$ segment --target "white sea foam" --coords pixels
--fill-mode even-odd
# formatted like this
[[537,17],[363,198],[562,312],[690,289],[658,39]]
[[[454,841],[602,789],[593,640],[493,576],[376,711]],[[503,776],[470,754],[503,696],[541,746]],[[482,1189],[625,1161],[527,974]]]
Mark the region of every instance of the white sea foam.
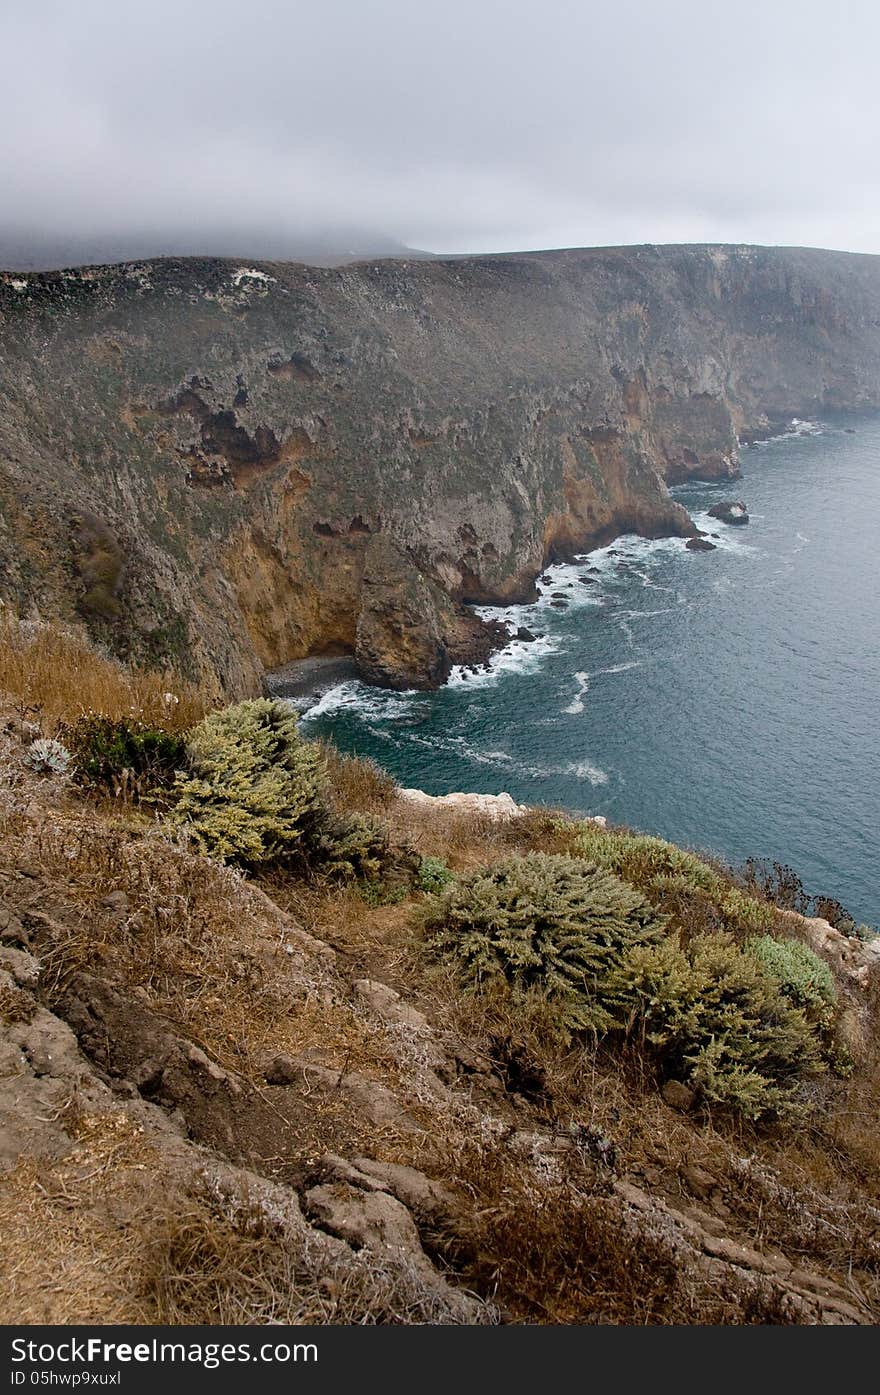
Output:
[[806,436],[815,436],[824,434],[828,428],[825,423],[809,419],[792,418],[786,428],[781,432],[771,437],[755,441],[752,446],[761,449],[778,445],[796,438]]
[[644,666],[645,660],[634,660],[609,666],[595,671],[590,677],[597,677],[601,675],[612,675],[624,672]]
[[712,516],[707,512],[695,512],[692,515],[694,523],[702,532],[713,534],[711,540],[717,549],[730,553],[749,555],[754,553],[754,547],[748,543],[743,535],[745,530],[742,524],[729,524]]
[[411,714],[414,705],[413,700],[423,696],[416,690],[395,692],[370,686],[355,679],[340,684],[330,690],[302,714],[301,722],[307,722],[314,719],[343,711],[353,711],[363,718],[384,720]]
[[543,766],[532,764],[506,751],[495,749],[487,751],[471,744],[464,737],[446,734],[413,732],[407,735],[407,740],[436,752],[453,753],[475,764],[499,769],[504,772],[514,771],[517,777],[537,781],[564,776],[586,781],[595,786],[608,783],[608,774],[587,760],[573,761],[564,764]]
[[571,763],[562,773],[573,775],[578,779],[587,780],[593,787],[608,784],[608,774],[599,768],[594,766],[587,762]]
[[578,686],[576,694],[570,704],[562,709],[563,714],[578,715],[584,711],[584,699],[589,689],[590,679],[589,673],[583,672],[578,672],[574,676]]
[[[490,688],[509,675],[526,675],[539,671],[548,656],[565,648],[572,641],[572,626],[564,621],[573,612],[597,611],[613,602],[615,595],[635,578],[643,588],[668,594],[678,604],[689,604],[688,597],[651,577],[651,559],[687,554],[684,538],[647,539],[629,533],[592,552],[547,567],[536,584],[538,598],[533,603],[504,607],[477,607],[474,612],[484,619],[500,621],[508,628],[511,640],[482,666],[455,666],[446,684],[452,690]],[[411,716],[431,699],[416,690],[394,693],[352,680],[333,688],[302,716],[305,722],[343,712],[355,714],[375,731],[381,731],[381,724]],[[727,552],[748,554],[755,550],[740,537],[741,531],[703,513],[696,513],[693,520],[703,531],[715,533],[716,546]],[[619,627],[630,650],[637,648],[632,622],[665,614],[675,607],[661,607],[651,610],[629,609],[611,611],[611,618]],[[574,716],[583,712],[591,674],[576,673],[577,691],[563,712]],[[515,639],[517,628],[545,631],[532,641]],[[596,673],[619,673],[641,662],[637,659]],[[564,608],[553,606],[559,592],[567,602]],[[584,585],[585,573],[594,584]]]

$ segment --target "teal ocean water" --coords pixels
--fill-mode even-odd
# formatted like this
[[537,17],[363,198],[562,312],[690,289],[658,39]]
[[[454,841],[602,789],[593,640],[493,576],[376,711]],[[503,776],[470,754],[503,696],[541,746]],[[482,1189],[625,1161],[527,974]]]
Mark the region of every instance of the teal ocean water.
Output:
[[[839,898],[859,920],[880,921],[880,417],[799,423],[793,433],[742,452],[742,481],[682,486],[673,491],[702,527],[717,535],[717,551],[693,554],[678,540],[647,541],[627,536],[575,563],[551,567],[538,604],[492,612],[541,636],[535,643],[515,643],[493,659],[489,672],[455,672],[448,687],[434,694],[390,694],[353,682],[335,689],[303,718],[308,734],[329,734],[343,749],[374,756],[403,783],[431,792],[508,790],[516,800],[600,814],[737,862],[750,855],[786,861],[798,870],[808,890]],[[714,501],[742,497],[751,511],[747,528],[720,525],[704,514]]]

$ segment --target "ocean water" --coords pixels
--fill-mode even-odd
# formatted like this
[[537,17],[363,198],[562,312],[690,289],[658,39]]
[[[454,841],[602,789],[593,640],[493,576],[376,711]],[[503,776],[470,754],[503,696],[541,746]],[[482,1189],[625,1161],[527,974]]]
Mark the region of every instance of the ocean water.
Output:
[[[751,854],[792,864],[810,891],[838,897],[860,921],[880,922],[880,416],[800,423],[793,433],[742,452],[742,481],[688,484],[672,491],[705,530],[717,534],[717,551],[692,554],[680,540],[645,541],[628,535],[575,563],[551,567],[538,604],[492,612],[541,636],[535,643],[513,643],[477,676],[457,669],[447,687],[435,694],[391,694],[353,682],[337,687],[304,717],[305,731],[330,735],[342,749],[373,756],[405,784],[436,794],[456,790],[509,793],[518,800],[598,814],[738,862]],[[746,528],[721,525],[704,513],[714,501],[742,497],[752,519]],[[552,592],[568,600],[565,608],[552,606]]]

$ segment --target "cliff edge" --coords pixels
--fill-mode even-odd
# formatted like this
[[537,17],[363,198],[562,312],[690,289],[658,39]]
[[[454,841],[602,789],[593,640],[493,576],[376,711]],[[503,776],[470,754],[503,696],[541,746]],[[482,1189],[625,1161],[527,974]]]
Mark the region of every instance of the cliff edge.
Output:
[[810,250],[704,246],[601,249],[431,261],[378,261],[338,269],[189,258],[0,278],[0,594],[22,611],[79,622],[119,657],[173,667],[230,697],[257,691],[264,671],[311,653],[353,653],[370,682],[436,686],[455,663],[492,645],[466,605],[530,599],[541,567],[624,532],[689,535],[694,527],[665,485],[692,475],[735,476],[738,440],[768,434],[790,416],[880,406],[880,258]]

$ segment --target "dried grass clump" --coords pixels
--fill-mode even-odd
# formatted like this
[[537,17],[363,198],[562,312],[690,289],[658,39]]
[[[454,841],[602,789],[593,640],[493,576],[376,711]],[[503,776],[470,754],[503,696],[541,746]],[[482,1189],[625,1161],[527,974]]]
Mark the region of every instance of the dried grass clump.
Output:
[[161,1323],[194,1325],[341,1324],[352,1325],[495,1322],[491,1306],[466,1308],[455,1301],[455,1295],[427,1282],[407,1261],[365,1250],[355,1253],[327,1238],[294,1233],[269,1219],[258,1205],[239,1202],[206,1185],[192,1191],[187,1205],[164,1216],[151,1239],[152,1261],[146,1290]]
[[58,1116],[75,1145],[62,1158],[24,1156],[4,1175],[0,1195],[0,1291],[4,1324],[144,1323],[158,1320],[151,1305],[140,1294],[144,1261],[143,1236],[158,1192],[165,1205],[173,1204],[165,1186],[160,1189],[152,1179],[159,1175],[159,1160],[137,1127],[120,1111],[84,1114],[73,1096]]
[[70,721],[87,712],[100,713],[113,718],[136,719],[168,731],[184,731],[200,719],[210,705],[207,696],[174,674],[129,669],[97,652],[84,636],[53,623],[21,620],[0,603],[0,689],[21,711],[38,717],[52,729],[60,721]]
[[459,1238],[456,1261],[466,1280],[481,1292],[490,1291],[510,1321],[517,1323],[655,1325],[787,1322],[771,1289],[740,1290],[701,1273],[682,1260],[676,1237],[659,1222],[653,1227],[634,1224],[604,1181],[597,1181],[582,1169],[569,1176],[544,1176],[539,1184],[531,1168],[512,1151],[468,1140],[458,1163],[458,1173],[470,1181],[472,1227]]
[[371,758],[354,756],[342,752],[330,742],[321,742],[327,781],[328,799],[340,813],[358,812],[366,814],[383,813],[388,809],[397,788],[394,778]]

